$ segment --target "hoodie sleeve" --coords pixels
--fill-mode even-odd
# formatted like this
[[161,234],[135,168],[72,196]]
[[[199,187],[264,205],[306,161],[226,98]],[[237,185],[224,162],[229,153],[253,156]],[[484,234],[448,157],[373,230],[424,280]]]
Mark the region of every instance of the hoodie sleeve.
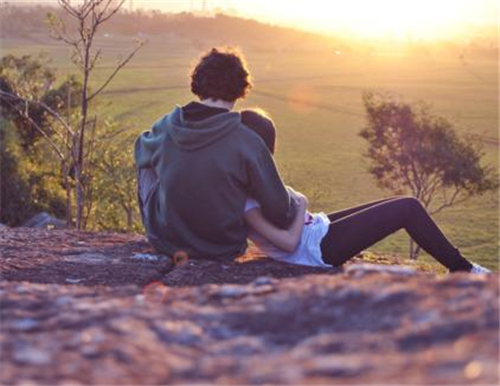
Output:
[[249,161],[248,170],[248,192],[260,205],[264,217],[280,228],[286,229],[291,225],[296,211],[295,202],[282,181],[272,157],[268,150],[264,147]]
[[137,168],[137,169],[154,167],[153,162],[153,157],[163,141],[164,134],[164,130],[162,130],[162,123],[165,118],[163,118],[156,122],[155,122],[150,130],[142,132],[136,139],[134,145],[134,162]]

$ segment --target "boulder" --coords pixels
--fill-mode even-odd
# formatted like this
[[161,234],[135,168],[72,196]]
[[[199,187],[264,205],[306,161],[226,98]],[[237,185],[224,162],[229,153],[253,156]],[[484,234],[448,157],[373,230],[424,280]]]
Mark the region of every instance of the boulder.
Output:
[[50,215],[46,212],[42,212],[35,215],[26,221],[20,226],[27,227],[43,229],[62,229],[66,228],[66,221],[55,218]]

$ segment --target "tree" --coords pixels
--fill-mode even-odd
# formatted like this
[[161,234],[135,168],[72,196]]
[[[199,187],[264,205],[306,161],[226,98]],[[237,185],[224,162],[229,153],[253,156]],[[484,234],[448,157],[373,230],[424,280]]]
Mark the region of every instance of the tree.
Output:
[[[102,54],[102,50],[94,48],[94,43],[96,35],[101,26],[111,18],[119,11],[125,0],[83,0],[77,3],[73,3],[69,0],[58,0],[58,4],[72,23],[68,23],[51,12],[48,17],[52,37],[72,47],[72,61],[76,65],[81,77],[81,92],[79,96],[79,110],[77,115],[70,118],[63,116],[34,94],[17,93],[13,90],[0,89],[0,98],[17,107],[17,112],[35,128],[44,139],[48,142],[60,161],[63,175],[67,186],[69,186],[69,175],[74,181],[74,188],[76,207],[76,227],[83,230],[86,226],[86,220],[89,214],[84,212],[89,195],[92,176],[92,169],[88,167],[90,158],[94,155],[93,149],[96,138],[97,115],[92,115],[90,109],[97,96],[105,89],[117,74],[133,57],[145,42],[138,41],[135,48],[124,58],[120,59],[108,76],[93,92],[90,87],[92,75]],[[48,126],[41,125],[32,119],[31,111],[34,105],[40,108],[50,117]],[[67,190],[67,224],[71,224],[72,201],[69,190]]]
[[121,130],[117,130],[114,122],[108,122],[101,132],[102,136],[96,145],[95,151],[99,156],[94,159],[92,166],[95,170],[91,194],[94,199],[88,201],[93,203],[92,208],[92,218],[88,226],[93,229],[110,229],[129,232],[142,232],[142,224],[137,205],[137,182],[136,169],[133,163],[133,147],[129,145],[134,141],[136,134],[123,134]]
[[[51,90],[56,79],[55,70],[49,66],[49,61],[42,55],[36,58],[29,55],[17,57],[13,55],[6,55],[0,59],[0,89],[5,92],[11,93],[35,100],[43,101],[48,91]],[[36,122],[42,126],[47,126],[47,115],[43,108],[36,103],[31,103],[27,106],[16,99],[5,99],[0,100],[0,107],[3,116],[14,123],[17,129],[22,147],[26,150],[38,141],[41,135],[30,121]],[[30,120],[24,119],[23,114],[26,110]]]
[[[41,133],[47,134],[51,141],[64,150],[69,151],[70,147],[64,147],[61,140],[52,129],[53,122],[49,113],[35,102],[26,103],[20,98],[0,98],[0,144],[0,178],[2,182],[0,192],[0,222],[16,227],[38,212],[46,211],[57,217],[65,215],[64,191],[74,189],[73,174],[68,175],[69,180],[65,182],[63,170],[69,170],[65,163],[62,170],[60,161],[50,155],[51,149]],[[91,171],[92,178],[85,202],[85,217],[82,221],[93,229],[110,229],[129,232],[142,230],[137,208],[135,167],[132,162],[132,147],[128,146],[133,140],[125,126],[120,128],[110,119],[101,118],[92,150],[93,156],[87,159],[87,170]],[[7,55],[0,60],[0,90],[40,101],[70,122],[80,102],[81,84],[71,75],[59,85],[55,70],[50,65],[50,61],[42,56],[38,57]]]
[[46,145],[43,141],[30,147],[26,150],[22,147],[18,132],[12,121],[0,117],[0,221],[10,226],[18,226],[40,211],[46,211],[55,216],[63,216],[65,211],[64,202],[64,192],[61,187],[57,170],[52,163],[46,159],[44,147],[39,145]]
[[[498,177],[492,165],[482,166],[481,161],[484,154],[482,142],[476,137],[471,135],[460,136],[448,120],[432,113],[430,106],[421,101],[413,105],[397,100],[389,94],[376,94],[368,92],[363,95],[363,101],[367,116],[366,126],[359,132],[360,136],[368,141],[368,151],[363,155],[371,161],[369,171],[377,181],[379,187],[389,190],[396,194],[410,194],[420,200],[432,216],[444,209],[463,202],[473,197],[497,189],[499,185]],[[417,258],[420,248],[415,248],[410,240],[410,258]]]
[[60,139],[52,128],[53,123],[50,111],[56,112],[66,111],[70,116],[76,104],[76,97],[72,103],[67,96],[72,92],[78,92],[80,85],[73,77],[68,77],[58,88],[54,87],[56,80],[55,70],[51,68],[47,59],[42,56],[35,58],[28,55],[19,57],[8,55],[0,59],[0,104],[2,145],[1,149],[2,165],[1,175],[2,181],[2,220],[12,226],[18,225],[39,210],[47,210],[57,216],[61,214],[60,190],[63,185],[57,173],[58,167],[47,155],[46,145],[52,144],[62,148]]
[[[67,44],[73,48],[72,60],[77,67],[83,79],[80,110],[80,121],[77,126],[77,131],[74,139],[74,156],[73,163],[76,185],[76,228],[85,228],[86,224],[85,218],[89,218],[84,213],[85,201],[89,194],[92,175],[85,167],[84,161],[86,157],[91,157],[97,119],[97,116],[89,117],[89,105],[108,85],[121,69],[129,62],[145,42],[137,41],[136,47],[124,58],[119,61],[106,79],[94,91],[90,91],[90,84],[91,76],[102,54],[102,50],[93,47],[97,32],[103,24],[114,16],[124,4],[125,0],[84,0],[78,5],[73,5],[70,0],[58,0],[60,7],[71,17],[76,24],[76,32],[70,32],[68,25],[54,14],[49,14],[49,23],[51,27],[52,37]],[[85,137],[88,125],[90,129],[90,140],[86,146]],[[85,155],[86,147],[89,149]]]

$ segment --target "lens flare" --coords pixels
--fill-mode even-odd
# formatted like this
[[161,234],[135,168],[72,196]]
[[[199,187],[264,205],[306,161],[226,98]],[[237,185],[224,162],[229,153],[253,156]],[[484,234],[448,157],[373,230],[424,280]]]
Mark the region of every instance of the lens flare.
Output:
[[175,266],[184,266],[188,264],[189,262],[189,257],[187,253],[183,251],[178,251],[174,253],[172,260],[172,261]]

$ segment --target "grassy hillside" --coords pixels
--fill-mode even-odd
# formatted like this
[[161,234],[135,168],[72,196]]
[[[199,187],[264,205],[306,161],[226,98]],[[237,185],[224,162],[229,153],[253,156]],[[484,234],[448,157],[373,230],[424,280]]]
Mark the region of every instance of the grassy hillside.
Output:
[[[367,172],[367,164],[362,155],[366,144],[357,134],[365,122],[360,96],[364,90],[387,90],[411,100],[423,99],[433,103],[435,111],[450,118],[461,132],[475,133],[490,138],[484,147],[487,154],[485,161],[498,166],[498,82],[496,57],[483,55],[461,59],[454,53],[378,52],[337,52],[328,49],[309,55],[299,51],[263,50],[253,44],[241,44],[254,77],[255,88],[239,107],[261,106],[274,117],[279,131],[277,161],[287,182],[312,197],[312,210],[332,211],[389,195],[377,188],[373,179]],[[190,38],[168,35],[149,36],[149,43],[112,83],[101,100],[103,112],[110,114],[124,126],[136,133],[149,128],[151,123],[174,106],[191,100],[188,79],[189,68],[200,52],[200,47]],[[499,226],[499,206],[497,194],[489,194],[445,211],[436,216],[436,220],[450,238],[468,257],[498,270]],[[61,73],[73,72],[67,48],[58,45],[41,34],[23,38],[3,37],[2,53],[38,53],[41,49],[49,52]],[[128,36],[100,37],[100,44],[105,47],[106,55],[94,80],[96,85],[107,75],[116,54],[125,52],[132,42]],[[408,239],[403,230],[374,247],[374,251],[406,253]],[[209,45],[214,41],[206,41],[202,45]]]
[[[210,40],[216,40],[221,44],[243,44],[262,51],[283,50],[316,50],[328,46],[343,47],[339,40],[314,33],[262,23],[254,19],[249,19],[222,14],[208,15],[196,15],[188,12],[176,13],[164,13],[153,10],[146,10],[140,9],[133,12],[125,11],[120,12],[100,27],[100,32],[109,36],[142,36],[164,35],[161,38],[180,40],[185,44],[189,44],[201,48],[205,47]],[[74,19],[57,7],[43,4],[29,7],[21,7],[6,2],[0,4],[0,37],[5,38],[20,37],[32,37],[38,34],[44,35],[47,31],[47,24],[46,19],[48,14],[53,14],[62,20],[71,28],[75,28]]]

